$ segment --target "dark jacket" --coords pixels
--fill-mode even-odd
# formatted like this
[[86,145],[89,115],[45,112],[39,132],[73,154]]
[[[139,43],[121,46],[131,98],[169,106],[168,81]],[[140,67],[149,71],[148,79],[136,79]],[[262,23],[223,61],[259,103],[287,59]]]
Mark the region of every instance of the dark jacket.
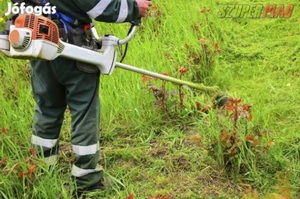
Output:
[[55,6],[58,11],[63,13],[74,19],[76,19],[80,22],[86,24],[91,22],[91,18],[93,18],[97,21],[116,23],[135,21],[138,17],[139,13],[139,9],[137,4],[135,0],[49,0],[50,3]]

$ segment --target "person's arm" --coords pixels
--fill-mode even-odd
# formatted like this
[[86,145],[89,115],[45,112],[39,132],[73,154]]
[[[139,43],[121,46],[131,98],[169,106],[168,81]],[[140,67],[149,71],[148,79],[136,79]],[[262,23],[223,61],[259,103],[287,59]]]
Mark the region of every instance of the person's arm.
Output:
[[148,10],[152,3],[151,1],[143,0],[90,0],[86,1],[78,0],[74,0],[75,4],[83,11],[87,13],[91,17],[98,21],[117,23],[126,22],[130,22],[135,20],[139,17],[143,17],[147,15]]

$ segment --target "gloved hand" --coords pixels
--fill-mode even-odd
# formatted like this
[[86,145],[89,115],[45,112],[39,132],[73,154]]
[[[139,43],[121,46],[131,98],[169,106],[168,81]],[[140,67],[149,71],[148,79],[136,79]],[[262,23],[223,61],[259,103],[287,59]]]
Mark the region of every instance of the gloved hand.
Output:
[[137,3],[139,8],[139,17],[146,17],[151,5],[152,5],[152,4],[151,0],[136,0]]

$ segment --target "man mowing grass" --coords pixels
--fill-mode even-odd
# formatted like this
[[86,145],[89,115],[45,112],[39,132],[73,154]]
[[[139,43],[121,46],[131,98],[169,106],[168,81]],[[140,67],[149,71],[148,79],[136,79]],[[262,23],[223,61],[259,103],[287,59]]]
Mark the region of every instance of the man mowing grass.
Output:
[[[75,154],[75,159],[72,169],[72,176],[76,184],[77,190],[79,194],[89,191],[101,190],[105,188],[103,181],[103,172],[98,165],[99,157],[99,117],[100,113],[99,90],[99,80],[100,72],[95,66],[89,65],[65,58],[60,57],[52,61],[35,60],[31,61],[32,81],[32,88],[34,97],[36,104],[33,126],[32,144],[38,149],[40,156],[44,157],[46,161],[50,166],[56,164],[59,145],[58,140],[63,120],[64,113],[68,105],[71,112],[72,118],[72,135],[71,139],[73,151]],[[113,23],[131,22],[146,16],[152,3],[146,0],[90,0],[86,1],[78,0],[52,0],[48,1],[28,0],[15,0],[12,2],[21,5],[24,1],[27,6],[50,6],[55,6],[56,13],[48,17],[55,21],[60,29],[60,36],[65,41],[80,46],[88,46],[87,38],[91,28],[92,18],[98,21]]]

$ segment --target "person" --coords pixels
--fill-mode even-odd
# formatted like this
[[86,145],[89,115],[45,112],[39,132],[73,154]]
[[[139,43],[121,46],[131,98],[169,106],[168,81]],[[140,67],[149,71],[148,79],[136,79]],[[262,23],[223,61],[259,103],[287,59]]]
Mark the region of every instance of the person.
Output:
[[[99,129],[100,111],[99,90],[100,72],[97,70],[84,70],[79,62],[65,58],[59,57],[51,61],[35,60],[31,61],[31,79],[33,95],[36,105],[33,121],[33,132],[31,142],[38,150],[39,154],[43,156],[49,165],[53,165],[56,163],[59,146],[59,138],[65,110],[69,107],[71,114],[71,132],[72,130],[71,140],[72,148],[75,155],[75,159],[71,171],[72,176],[79,192],[85,191],[100,190],[104,188],[103,181],[103,172],[98,164],[99,158]],[[56,6],[56,10],[70,18],[75,19],[73,24],[67,25],[75,29],[85,29],[86,25],[91,23],[92,19],[103,22],[116,23],[130,22],[147,15],[152,2],[145,0],[91,0],[87,1],[77,0],[50,0],[49,2],[52,6]],[[68,41],[73,40],[68,33]]]

